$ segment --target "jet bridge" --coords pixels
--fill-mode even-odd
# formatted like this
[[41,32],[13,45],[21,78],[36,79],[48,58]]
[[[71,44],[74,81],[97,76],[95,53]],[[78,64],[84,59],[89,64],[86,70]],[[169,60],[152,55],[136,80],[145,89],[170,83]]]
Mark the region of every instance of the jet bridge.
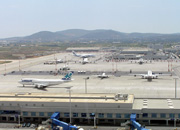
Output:
[[136,130],[134,129],[141,130],[149,130],[151,129],[147,129],[141,126],[142,125],[137,122],[136,121],[136,114],[134,113],[133,112],[130,116],[131,126],[132,124],[131,129],[132,130]]
[[58,120],[60,116],[60,113],[58,112],[57,112],[53,113],[53,115],[51,116],[52,124],[52,130],[56,130],[56,128],[54,128],[54,124],[55,126],[59,126],[63,128],[63,130],[83,130],[83,129],[76,126],[74,126],[65,122],[63,122],[59,120]]

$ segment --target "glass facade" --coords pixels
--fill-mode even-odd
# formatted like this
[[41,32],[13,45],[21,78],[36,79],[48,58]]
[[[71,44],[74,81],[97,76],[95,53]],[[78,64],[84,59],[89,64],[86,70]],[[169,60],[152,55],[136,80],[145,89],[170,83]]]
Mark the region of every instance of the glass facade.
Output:
[[95,113],[89,113],[90,118],[91,117],[95,117]]
[[36,112],[31,112],[31,116],[36,116]]
[[107,118],[112,118],[112,113],[107,113]]
[[52,112],[48,112],[48,117],[51,117],[53,113]]
[[104,113],[99,113],[98,116],[100,118],[104,118]]
[[171,113],[169,114],[169,118],[173,118],[174,119],[175,118],[175,114]]
[[44,112],[39,112],[39,116],[44,116]]
[[151,116],[153,118],[157,118],[157,114],[156,113],[152,113]]
[[124,118],[130,118],[130,114],[124,114]]
[[160,116],[160,118],[166,118],[166,114],[165,113],[161,113]]
[[78,117],[78,113],[73,113],[73,117]]
[[64,113],[64,117],[69,117],[69,113]]
[[86,117],[88,115],[85,113],[81,113],[81,117]]
[[178,118],[180,118],[180,114],[178,114]]
[[28,112],[23,112],[23,116],[28,116]]
[[143,113],[142,117],[147,118],[148,117],[148,113]]
[[116,114],[116,118],[121,118],[121,114],[117,113]]

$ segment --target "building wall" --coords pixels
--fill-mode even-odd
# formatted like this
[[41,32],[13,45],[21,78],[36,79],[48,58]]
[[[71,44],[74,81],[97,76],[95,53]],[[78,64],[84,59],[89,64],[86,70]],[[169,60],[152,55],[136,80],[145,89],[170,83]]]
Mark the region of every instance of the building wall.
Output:
[[[71,108],[72,112],[71,115],[73,123],[86,123],[90,124],[94,122],[93,121],[92,113],[94,113],[97,121],[97,124],[101,124],[108,123],[111,125],[119,125],[125,121],[130,119],[130,114],[133,113],[137,113],[137,120],[138,120],[143,123],[148,124],[156,120],[163,121],[166,123],[172,119],[176,118],[180,118],[180,111],[175,109],[133,109],[132,107],[132,103],[71,103]],[[42,123],[40,122],[49,119],[53,112],[60,112],[60,119],[66,122],[68,122],[70,117],[69,113],[70,107],[69,108],[70,103],[68,102],[21,102],[15,101],[17,102],[0,102],[1,106],[0,107],[0,121],[7,122],[17,122],[18,120],[18,115],[20,115],[22,123],[23,122],[35,122]]]

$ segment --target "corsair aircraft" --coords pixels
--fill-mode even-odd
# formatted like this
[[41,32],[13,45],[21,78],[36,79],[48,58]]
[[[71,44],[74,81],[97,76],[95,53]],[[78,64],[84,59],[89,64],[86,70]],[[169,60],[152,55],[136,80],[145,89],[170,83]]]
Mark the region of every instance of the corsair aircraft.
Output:
[[71,77],[73,73],[72,72],[68,72],[70,73],[66,74],[64,78],[60,79],[42,79],[28,78],[24,78],[19,81],[19,83],[23,85],[23,87],[26,85],[34,85],[36,88],[41,89],[45,88],[52,85],[57,85],[63,83],[69,82],[73,80],[72,78],[71,80]]

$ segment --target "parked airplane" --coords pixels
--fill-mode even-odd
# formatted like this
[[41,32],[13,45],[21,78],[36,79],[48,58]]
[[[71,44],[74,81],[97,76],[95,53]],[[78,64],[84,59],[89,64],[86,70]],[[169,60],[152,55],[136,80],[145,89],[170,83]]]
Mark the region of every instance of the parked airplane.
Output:
[[140,59],[139,59],[137,63],[142,64],[145,62],[142,58]]
[[55,64],[63,63],[63,60],[62,59],[58,59],[58,60],[47,61],[43,63],[46,64],[50,64],[48,65]]
[[147,79],[147,81],[152,81],[152,79],[157,79],[158,77],[158,76],[163,75],[167,75],[171,76],[168,74],[164,74],[160,73],[158,74],[154,74],[150,69],[147,74],[137,74],[133,75],[136,77],[137,76],[142,76],[143,79]]
[[95,57],[95,55],[91,54],[76,54],[75,51],[72,51],[73,55],[77,57],[84,58]]
[[65,64],[64,66],[59,69],[65,71],[70,70],[70,67],[69,66]]
[[89,63],[88,58],[84,58],[82,62],[82,64],[86,64]]
[[56,85],[67,82],[74,80],[72,79],[71,78],[71,77],[73,73],[74,72],[68,72],[70,73],[66,74],[64,78],[60,79],[42,79],[28,78],[24,78],[19,81],[19,83],[23,85],[24,88],[25,86],[26,85],[34,85],[36,88],[41,89],[45,88],[52,85]]
[[104,73],[100,74],[102,75],[97,75],[97,77],[102,79],[107,78],[109,78],[109,75],[107,75]]

